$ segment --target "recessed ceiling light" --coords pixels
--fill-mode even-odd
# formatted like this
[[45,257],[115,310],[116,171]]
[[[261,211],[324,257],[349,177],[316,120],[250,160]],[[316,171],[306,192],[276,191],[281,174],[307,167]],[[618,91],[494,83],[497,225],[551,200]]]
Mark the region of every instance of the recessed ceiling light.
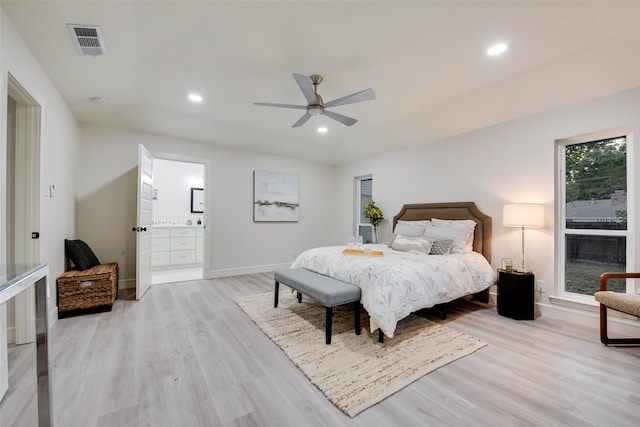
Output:
[[203,99],[202,96],[194,93],[193,94],[189,94],[188,98],[193,102],[202,102]]
[[325,127],[320,127],[317,129],[318,133],[327,133],[328,129]]
[[487,50],[487,54],[491,56],[499,55],[500,54],[507,50],[507,44],[503,43],[499,43],[492,46]]

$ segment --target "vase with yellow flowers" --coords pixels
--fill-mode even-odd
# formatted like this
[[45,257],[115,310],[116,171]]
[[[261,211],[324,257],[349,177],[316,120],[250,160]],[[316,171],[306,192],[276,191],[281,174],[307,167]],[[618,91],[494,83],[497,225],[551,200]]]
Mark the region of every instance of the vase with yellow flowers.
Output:
[[375,201],[371,200],[364,208],[364,216],[367,218],[374,229],[374,238],[373,236],[374,243],[377,243],[377,227],[384,219],[383,213],[380,208],[375,205]]

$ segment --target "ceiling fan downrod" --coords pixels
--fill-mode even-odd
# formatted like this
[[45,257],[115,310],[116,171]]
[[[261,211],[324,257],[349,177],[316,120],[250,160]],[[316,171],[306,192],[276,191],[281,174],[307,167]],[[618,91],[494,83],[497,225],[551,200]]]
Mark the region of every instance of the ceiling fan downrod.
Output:
[[316,104],[312,104],[308,106],[307,111],[310,115],[314,116],[318,116],[324,114],[323,98],[318,94],[317,90],[318,86],[323,80],[322,76],[316,74],[309,76],[314,88],[314,92],[316,99]]

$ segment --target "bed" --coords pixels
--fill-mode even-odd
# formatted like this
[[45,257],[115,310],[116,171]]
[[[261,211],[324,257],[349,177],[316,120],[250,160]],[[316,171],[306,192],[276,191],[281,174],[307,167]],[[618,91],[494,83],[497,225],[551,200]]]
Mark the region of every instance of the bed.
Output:
[[[494,284],[496,279],[495,273],[490,264],[492,224],[491,217],[481,212],[473,202],[452,202],[446,203],[406,204],[393,219],[393,230],[409,234],[407,227],[426,226],[424,233],[430,241],[437,241],[432,235],[452,233],[463,224],[474,224],[471,236],[449,255],[428,255],[418,250],[407,250],[394,243],[391,248],[386,244],[364,245],[373,252],[360,256],[342,254],[347,246],[320,247],[308,250],[298,256],[291,267],[307,269],[360,287],[362,292],[361,302],[369,314],[371,333],[379,329],[388,337],[392,339],[398,321],[418,310],[446,303],[465,296],[483,294],[488,296],[488,288]],[[412,236],[405,238],[420,244],[426,239]],[[396,238],[400,243],[402,235]],[[448,232],[441,228],[449,228]]]

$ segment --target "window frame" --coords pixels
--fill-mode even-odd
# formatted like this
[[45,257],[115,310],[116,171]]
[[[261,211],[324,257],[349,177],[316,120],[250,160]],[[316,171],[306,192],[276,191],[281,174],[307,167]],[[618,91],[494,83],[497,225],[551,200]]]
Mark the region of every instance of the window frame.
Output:
[[[555,227],[554,231],[555,249],[555,297],[562,299],[592,305],[596,303],[593,295],[585,295],[565,291],[565,285],[566,235],[608,236],[624,236],[626,240],[626,271],[635,271],[635,252],[634,247],[635,235],[634,188],[633,139],[633,135],[629,127],[621,127],[590,133],[555,140],[555,165],[556,175],[555,204]],[[626,137],[627,211],[627,230],[570,229],[566,228],[566,191],[565,168],[566,164],[565,151],[565,146],[598,141],[622,136]],[[626,280],[626,292],[636,292],[640,287],[640,281]]]

